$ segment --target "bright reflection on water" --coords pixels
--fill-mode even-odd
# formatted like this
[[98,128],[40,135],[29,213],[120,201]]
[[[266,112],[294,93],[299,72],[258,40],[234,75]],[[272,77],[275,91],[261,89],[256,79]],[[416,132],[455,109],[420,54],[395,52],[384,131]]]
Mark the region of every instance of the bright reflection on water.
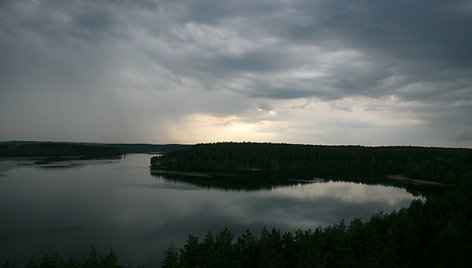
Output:
[[217,231],[227,226],[236,236],[248,228],[259,234],[263,226],[280,228],[285,231],[292,231],[337,223],[343,218],[347,222],[355,217],[367,218],[380,211],[388,212],[407,206],[415,198],[403,189],[393,187],[365,185],[348,182],[332,182],[301,184],[277,187],[270,190],[248,191],[236,191],[207,188],[150,174],[149,165],[150,155],[137,155],[115,160],[78,160],[36,165],[30,161],[0,161],[0,264],[9,259],[23,264],[32,255],[39,256],[57,251],[65,256],[84,258],[92,245],[103,253],[112,247],[122,263],[130,262],[151,265],[159,264],[162,257],[162,250],[174,242],[178,247],[184,243],[188,234],[204,235],[209,230]]

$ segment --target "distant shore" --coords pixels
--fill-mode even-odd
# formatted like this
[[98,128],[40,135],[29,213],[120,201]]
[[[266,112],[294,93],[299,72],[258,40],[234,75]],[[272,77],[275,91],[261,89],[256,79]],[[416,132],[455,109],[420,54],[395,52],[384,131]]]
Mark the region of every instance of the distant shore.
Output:
[[5,161],[24,160],[38,160],[57,159],[81,159],[86,157],[83,155],[79,155],[77,156],[62,156],[58,157],[54,156],[50,156],[32,157],[25,156],[23,157],[0,157],[0,161]]

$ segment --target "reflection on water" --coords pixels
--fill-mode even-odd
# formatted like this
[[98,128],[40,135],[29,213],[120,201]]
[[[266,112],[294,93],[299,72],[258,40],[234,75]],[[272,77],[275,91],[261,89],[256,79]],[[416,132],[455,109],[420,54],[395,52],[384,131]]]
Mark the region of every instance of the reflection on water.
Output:
[[[404,189],[388,186],[329,181],[315,184],[306,178],[289,177],[277,175],[255,179],[244,174],[211,174],[207,176],[191,176],[180,174],[150,174],[149,155],[130,155],[120,160],[76,160],[36,165],[18,165],[25,162],[14,161],[0,169],[0,203],[0,264],[8,258],[23,264],[33,254],[37,256],[58,250],[62,255],[82,258],[86,256],[91,245],[104,252],[112,247],[123,263],[132,262],[155,266],[159,264],[163,251],[172,241],[178,246],[184,243],[188,234],[204,235],[208,230],[217,231],[227,226],[236,236],[249,228],[258,233],[263,226],[274,227],[289,231],[338,223],[342,218],[348,221],[356,217],[367,218],[379,211],[389,212],[409,205],[414,197]],[[69,166],[74,168],[42,168],[46,166]]]
[[163,171],[151,170],[151,175],[152,175],[158,178],[163,178],[166,180],[176,182],[183,182],[209,189],[220,189],[230,191],[252,191],[269,190],[283,186],[296,185],[302,182],[307,183],[312,182],[312,180],[304,180],[302,181],[294,179],[293,175],[277,172],[264,172],[214,173],[181,172],[169,171]]
[[374,202],[389,203],[392,207],[402,203],[406,200],[411,200],[411,194],[405,191],[399,191],[399,189],[394,187],[387,187],[378,185],[370,186],[349,182],[331,182],[319,183],[314,183],[307,185],[298,184],[297,186],[274,189],[274,195],[301,200],[309,200],[314,201],[329,198],[339,200],[346,203],[364,204]]
[[208,172],[170,171],[154,170],[150,169],[151,175],[170,181],[186,183],[209,189],[217,189],[229,191],[251,191],[270,190],[282,187],[300,185],[305,185],[315,183],[342,182],[340,183],[352,182],[351,186],[357,185],[357,188],[363,188],[369,192],[373,189],[361,186],[366,184],[379,186],[379,188],[385,188],[388,186],[405,189],[409,193],[418,197],[426,196],[443,191],[445,187],[439,187],[436,185],[429,185],[425,184],[421,185],[408,183],[407,181],[392,180],[385,176],[376,176],[372,174],[368,177],[348,176],[348,170],[338,170],[336,175],[323,177],[322,173],[313,170],[279,171],[233,171],[228,173]]

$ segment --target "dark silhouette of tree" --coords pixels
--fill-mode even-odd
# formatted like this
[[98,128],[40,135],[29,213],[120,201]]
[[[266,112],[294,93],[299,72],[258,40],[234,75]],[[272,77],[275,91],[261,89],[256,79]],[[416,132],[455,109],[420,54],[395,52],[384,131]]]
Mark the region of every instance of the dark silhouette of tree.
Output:
[[[66,260],[57,252],[51,255],[44,255],[37,264],[33,256],[30,260],[25,266],[27,268],[122,268],[126,267],[130,268],[135,267],[143,267],[141,266],[135,266],[131,263],[125,266],[118,264],[118,257],[111,249],[108,254],[99,255],[94,247],[92,247],[89,252],[87,259],[80,261],[70,258]],[[8,261],[2,265],[2,268],[8,268],[19,267],[19,266]],[[170,251],[166,256],[166,257],[170,255]],[[171,261],[175,263],[175,259]],[[176,267],[174,266],[167,266],[170,267]]]

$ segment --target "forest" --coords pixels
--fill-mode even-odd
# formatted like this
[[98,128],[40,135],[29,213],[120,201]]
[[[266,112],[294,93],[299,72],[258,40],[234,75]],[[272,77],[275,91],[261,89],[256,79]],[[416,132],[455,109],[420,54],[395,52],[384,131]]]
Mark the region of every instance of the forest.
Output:
[[[30,268],[126,268],[124,267],[130,268],[135,267],[139,268],[144,266],[137,265],[137,266],[130,263],[126,265],[119,264],[118,260],[118,256],[111,250],[105,254],[100,254],[96,251],[95,247],[91,247],[88,254],[87,258],[82,260],[78,260],[71,258],[65,258],[56,252],[50,255],[46,254],[39,259],[35,259],[34,257],[31,257],[28,263],[23,267]],[[18,265],[10,261],[6,261],[2,266],[2,268],[18,268]]]
[[352,177],[359,176],[366,177],[396,174],[401,174],[410,178],[454,184],[458,178],[472,169],[472,150],[459,148],[409,147],[405,146],[381,147],[345,146],[303,145],[263,143],[227,143],[199,144],[180,150],[167,153],[151,159],[151,165],[152,169],[177,170],[198,170],[209,171],[254,170],[303,171],[318,176],[348,175]]

